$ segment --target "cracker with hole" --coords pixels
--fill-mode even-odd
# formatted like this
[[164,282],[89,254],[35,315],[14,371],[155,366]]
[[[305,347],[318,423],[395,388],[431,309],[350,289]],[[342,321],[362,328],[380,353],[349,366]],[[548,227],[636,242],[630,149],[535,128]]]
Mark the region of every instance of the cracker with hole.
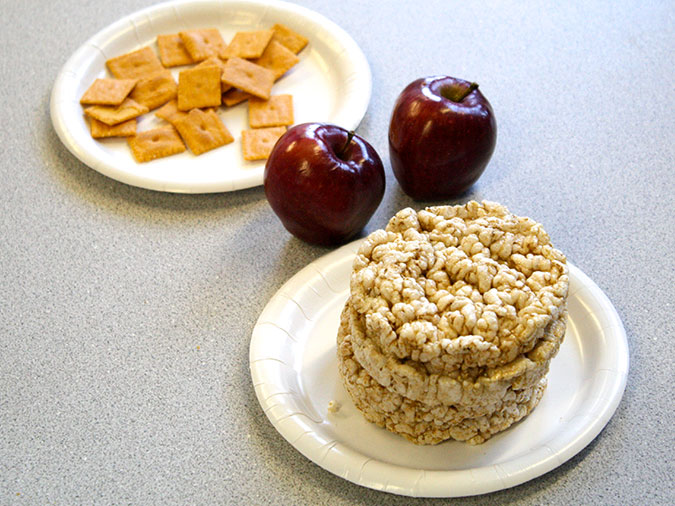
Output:
[[142,48],[110,59],[106,61],[106,65],[113,76],[119,79],[132,79],[139,78],[161,72],[164,68],[153,50],[150,47],[146,46]]
[[159,73],[140,79],[131,93],[130,98],[152,110],[156,109],[176,97],[177,93],[177,85],[170,71],[166,71]]
[[179,78],[177,96],[177,105],[179,110],[183,111],[187,111],[194,108],[213,107],[218,107],[221,103],[221,70],[216,66],[206,66],[183,70],[179,74]]
[[275,40],[285,46],[295,54],[298,54],[308,43],[308,39],[284,25],[282,24],[275,24],[272,28],[274,33],[272,39]]
[[176,130],[173,126],[170,125],[145,131],[127,139],[130,148],[135,159],[138,163],[142,163],[184,152],[186,148]]
[[137,117],[148,112],[148,108],[136,102],[130,98],[126,98],[119,106],[104,106],[96,105],[88,107],[84,109],[85,114],[106,124],[112,126]]
[[160,60],[164,67],[172,67],[186,65],[194,63],[194,61],[188,52],[180,36],[176,32],[175,34],[157,35],[157,45],[158,47]]
[[256,64],[269,69],[274,73],[275,81],[281,77],[289,70],[299,62],[298,56],[286,47],[277,41],[272,40],[268,45],[261,57],[252,61]]
[[272,149],[277,141],[286,131],[286,127],[276,127],[253,129],[242,131],[242,146],[243,158],[248,161],[253,161],[267,159],[271,153]]
[[212,110],[204,111],[197,109],[193,109],[186,115],[175,120],[175,126],[182,138],[194,155],[198,155],[211,150],[230,143],[234,141],[234,139],[223,123],[217,113]]
[[264,99],[268,99],[274,82],[274,73],[270,70],[238,57],[233,57],[228,59],[223,70],[221,79],[225,84],[239,89],[257,97]]
[[111,105],[115,106],[120,105],[129,94],[137,83],[137,79],[121,79],[97,78],[85,92],[80,100],[81,105]]
[[224,52],[226,45],[219,31],[215,28],[205,29],[189,30],[179,32],[179,36],[183,42],[184,46],[194,62],[200,62],[214,56],[219,56]]
[[249,124],[251,128],[256,128],[282,126],[291,125],[294,121],[292,96],[288,94],[270,96],[270,100],[262,100],[255,97],[250,97],[248,105],[248,114]]
[[137,121],[135,118],[112,126],[110,126],[93,118],[89,118],[90,124],[90,131],[92,138],[97,139],[115,137],[127,137],[136,135]]
[[220,55],[224,58],[239,57],[244,59],[259,58],[263,53],[273,35],[273,30],[258,30],[254,31],[248,31],[236,32],[230,43]]

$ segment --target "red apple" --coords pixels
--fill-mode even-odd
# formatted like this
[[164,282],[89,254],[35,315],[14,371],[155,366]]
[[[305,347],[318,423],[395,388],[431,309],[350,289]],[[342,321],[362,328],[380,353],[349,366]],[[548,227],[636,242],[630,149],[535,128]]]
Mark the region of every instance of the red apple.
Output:
[[434,200],[457,196],[467,190],[482,174],[494,150],[497,129],[493,111],[490,104],[474,83],[446,76],[436,76],[419,79],[409,84],[398,97],[391,118],[389,130],[389,151],[393,172],[404,192],[418,200]]
[[385,176],[381,159],[373,147],[361,137],[338,126],[319,123],[306,123],[291,127],[276,143],[266,163],[264,174],[264,189],[269,203],[288,231],[306,242],[323,245],[332,245],[345,242],[362,230],[382,200],[385,187]]

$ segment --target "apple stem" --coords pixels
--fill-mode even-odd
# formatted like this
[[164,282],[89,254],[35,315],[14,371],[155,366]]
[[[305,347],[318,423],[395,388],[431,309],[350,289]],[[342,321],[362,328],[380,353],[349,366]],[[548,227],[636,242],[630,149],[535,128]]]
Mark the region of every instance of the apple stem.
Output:
[[345,152],[353,138],[355,134],[353,130],[348,132],[348,135],[347,140],[345,144],[338,154],[338,156],[342,159],[343,156]]
[[477,83],[473,82],[472,82],[469,87],[469,88],[465,89],[460,95],[454,98],[453,97],[453,101],[458,102],[460,102],[465,98],[472,92],[477,89],[479,85]]

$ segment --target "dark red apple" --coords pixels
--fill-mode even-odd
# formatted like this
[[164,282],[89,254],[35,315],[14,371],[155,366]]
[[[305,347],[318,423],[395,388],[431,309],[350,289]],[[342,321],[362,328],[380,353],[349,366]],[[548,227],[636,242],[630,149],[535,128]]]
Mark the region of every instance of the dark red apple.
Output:
[[389,151],[393,172],[404,192],[418,200],[437,200],[456,196],[467,190],[482,174],[494,150],[496,139],[497,127],[492,107],[474,83],[446,76],[436,76],[419,79],[409,84],[400,94],[393,110],[389,130]]
[[266,163],[264,174],[264,190],[270,205],[288,231],[306,242],[323,245],[333,245],[345,242],[362,230],[382,200],[385,187],[385,176],[381,159],[373,147],[361,137],[339,126],[319,123],[306,123],[291,127],[276,143]]

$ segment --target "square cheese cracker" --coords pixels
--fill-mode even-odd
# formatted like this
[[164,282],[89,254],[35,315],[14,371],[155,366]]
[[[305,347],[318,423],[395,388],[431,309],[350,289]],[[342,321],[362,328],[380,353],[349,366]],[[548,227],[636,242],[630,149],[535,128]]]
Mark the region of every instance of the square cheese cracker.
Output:
[[142,132],[133,137],[129,137],[127,141],[131,149],[133,155],[137,162],[142,163],[179,153],[184,152],[186,148],[174,127],[169,125]]
[[137,79],[114,79],[105,78],[101,79],[96,79],[83,95],[79,102],[84,105],[118,105],[122,103],[137,83]]
[[177,96],[177,85],[170,71],[166,71],[159,73],[140,79],[131,93],[130,98],[152,110],[161,106]]
[[262,160],[268,158],[276,142],[286,131],[286,127],[274,127],[246,130],[242,131],[242,146],[243,158],[248,161]]
[[111,73],[116,77],[120,79],[134,79],[154,74],[165,70],[160,61],[154,52],[150,47],[146,46],[138,50],[107,60],[106,64]]
[[90,122],[90,128],[91,136],[96,139],[114,137],[127,137],[136,135],[137,121],[135,118],[112,126],[107,125],[93,118],[89,118]]
[[221,70],[216,66],[205,66],[184,70],[179,73],[179,79],[177,95],[178,99],[177,104],[179,110],[186,111],[195,108],[218,106],[221,104]]
[[274,82],[274,73],[270,70],[238,57],[233,57],[228,59],[223,70],[221,80],[226,84],[246,92],[263,99],[268,99]]
[[102,122],[111,126],[137,117],[148,112],[148,108],[127,97],[119,106],[105,106],[95,105],[84,109],[85,114]]
[[179,35],[188,53],[195,62],[199,62],[213,56],[218,56],[224,52],[226,45],[219,31],[214,28],[209,29],[204,29],[181,31]]
[[256,64],[269,69],[273,71],[276,81],[281,77],[291,68],[299,62],[299,58],[293,52],[277,41],[272,40],[268,45],[261,57],[252,61]]
[[234,139],[221,120],[216,112],[212,110],[207,111],[203,111],[199,109],[193,109],[186,115],[175,120],[175,126],[184,141],[191,150],[193,154],[198,155],[234,141]]
[[285,46],[294,53],[297,54],[307,45],[308,39],[287,27],[287,26],[280,24],[275,24],[272,28],[274,34],[271,40],[276,40]]
[[262,100],[252,96],[249,100],[248,109],[249,126],[253,128],[269,127],[291,125],[294,121],[292,96],[288,94],[271,96],[269,100]]
[[166,67],[172,67],[190,64],[194,62],[187,50],[180,36],[177,34],[159,35],[157,37],[157,42],[161,63]]
[[259,30],[255,31],[237,32],[229,44],[221,55],[224,58],[238,57],[243,58],[259,58],[263,53],[273,35],[273,30]]

